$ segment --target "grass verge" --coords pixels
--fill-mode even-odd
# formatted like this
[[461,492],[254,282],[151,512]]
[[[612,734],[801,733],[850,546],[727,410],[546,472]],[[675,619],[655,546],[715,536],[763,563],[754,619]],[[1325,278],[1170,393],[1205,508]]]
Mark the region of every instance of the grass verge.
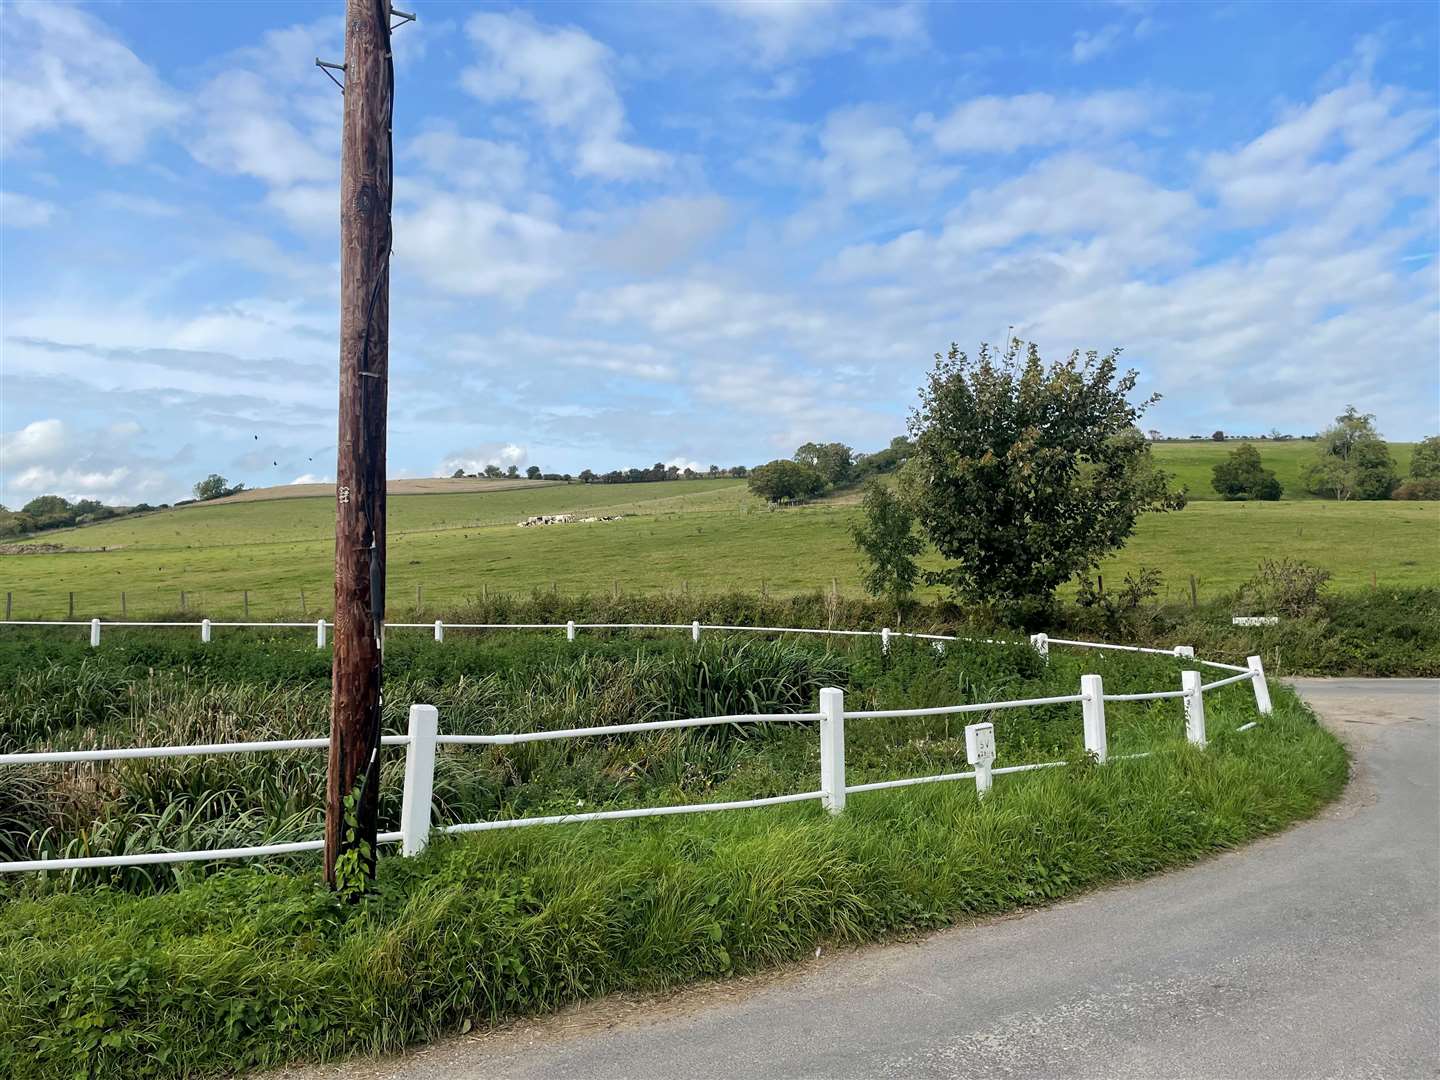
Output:
[[1348,770],[1345,752],[1288,691],[1276,686],[1276,714],[1246,733],[1232,730],[1254,713],[1247,696],[1219,691],[1207,701],[1213,743],[1202,753],[1176,740],[1160,709],[1140,713],[1134,729],[1160,751],[1149,758],[1001,777],[983,805],[966,782],[856,795],[840,820],[807,805],[675,819],[516,830],[438,843],[419,860],[385,859],[376,894],[351,908],[336,903],[313,874],[276,874],[254,866],[220,873],[169,893],[140,897],[107,887],[12,899],[0,912],[0,1073],[22,1077],[201,1075],[293,1060],[392,1050],[464,1027],[622,989],[652,989],[797,960],[821,942],[853,943],[1040,903],[1201,858],[1309,816],[1342,788]]

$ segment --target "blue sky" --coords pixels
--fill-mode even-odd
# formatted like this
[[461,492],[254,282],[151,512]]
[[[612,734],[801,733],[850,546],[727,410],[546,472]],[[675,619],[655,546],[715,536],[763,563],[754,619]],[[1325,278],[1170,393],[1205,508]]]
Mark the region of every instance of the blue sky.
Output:
[[[1313,431],[1350,403],[1376,414],[1386,436],[1412,439],[1440,429],[1438,368],[1436,4],[943,5],[732,3],[493,6],[413,0],[421,21],[397,31],[396,238],[392,285],[391,476],[428,476],[492,462],[572,472],[648,463],[756,464],[817,438],[877,449],[899,432],[935,351],[1003,339],[1010,325],[1049,354],[1118,345],[1162,400],[1147,423],[1167,433]],[[48,490],[121,502],[174,500],[210,470],[254,486],[333,476],[337,353],[337,157],[341,94],[311,65],[343,56],[341,3],[6,3],[0,15],[0,271],[0,502],[13,506]]]

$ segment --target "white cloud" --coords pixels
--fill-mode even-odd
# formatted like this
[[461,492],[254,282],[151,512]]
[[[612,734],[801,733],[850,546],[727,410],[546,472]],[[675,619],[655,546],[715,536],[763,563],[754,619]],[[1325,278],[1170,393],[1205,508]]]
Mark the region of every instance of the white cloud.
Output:
[[8,191],[0,191],[0,228],[38,228],[49,224],[58,213],[58,209],[54,203],[27,195]]
[[317,484],[327,484],[335,482],[333,476],[310,473],[306,472],[296,477],[288,483],[292,485]]
[[7,470],[13,467],[53,461],[65,452],[67,443],[65,426],[60,419],[51,418],[32,422],[17,431],[0,434],[0,468]]
[[492,201],[438,193],[413,209],[396,213],[396,234],[405,238],[396,253],[397,262],[413,268],[434,286],[459,296],[498,296],[515,302],[562,277],[570,258],[561,226],[534,215],[510,210]]
[[580,174],[611,180],[652,176],[671,167],[670,155],[625,141],[626,121],[624,107],[611,75],[613,58],[608,47],[576,27],[549,28],[526,16],[482,13],[466,22],[466,33],[484,53],[481,63],[462,72],[461,85],[484,103],[523,100],[546,127],[569,134],[574,141],[574,168]]
[[529,457],[528,448],[512,443],[495,442],[453,451],[443,458],[438,468],[438,475],[450,476],[457,468],[469,473],[482,473],[487,465],[494,465],[504,470],[514,464],[522,473]]
[[847,201],[860,202],[906,194],[918,179],[919,163],[905,130],[890,122],[874,107],[853,107],[834,111],[827,117],[819,138],[823,156],[817,167],[822,183]]
[[0,25],[0,45],[5,57],[0,74],[0,151],[11,151],[42,135],[59,130],[75,130],[88,145],[112,161],[129,162],[139,157],[153,132],[174,125],[187,111],[178,96],[100,21],[72,4],[7,4]]
[[1114,50],[1119,44],[1125,32],[1125,27],[1119,23],[1111,23],[1093,32],[1081,30],[1075,33],[1071,52],[1072,58],[1076,63],[1087,63]]
[[941,120],[922,115],[916,125],[931,132],[936,147],[947,153],[1011,152],[1027,147],[1085,143],[1109,139],[1146,127],[1155,112],[1155,97],[1134,91],[1102,91],[1083,96],[1059,97],[1046,93],[1030,93],[1007,97],[981,96],[963,102]]
[[464,136],[449,130],[438,129],[423,133],[410,140],[403,153],[407,158],[417,161],[443,185],[470,192],[477,192],[500,196],[512,196],[525,191],[529,180],[529,160],[526,151],[516,144]]
[[910,3],[890,5],[841,3],[836,0],[711,0],[711,5],[742,24],[750,34],[759,62],[770,65],[854,47],[879,44],[896,48],[920,44],[927,40],[923,7]]
[[271,77],[252,71],[234,68],[215,76],[199,95],[204,107],[203,127],[190,148],[197,159],[214,170],[252,176],[273,187],[285,187],[303,182],[334,181],[338,176],[339,116],[333,126],[316,124],[303,132],[287,111]]
[[707,195],[691,197],[664,197],[627,210],[606,214],[604,225],[610,233],[595,240],[594,254],[601,263],[635,273],[651,274],[667,270],[690,257],[729,224],[732,216],[729,201],[719,196]]

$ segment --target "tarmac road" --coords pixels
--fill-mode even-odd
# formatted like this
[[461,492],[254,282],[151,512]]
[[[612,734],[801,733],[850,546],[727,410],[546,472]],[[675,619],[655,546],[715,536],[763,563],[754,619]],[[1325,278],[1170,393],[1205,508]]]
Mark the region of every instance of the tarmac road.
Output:
[[774,976],[707,987],[652,1001],[610,997],[557,1015],[426,1047],[399,1058],[288,1072],[296,1080],[478,1080],[482,1078],[619,1078],[1084,1077],[1440,1077],[1440,680],[1296,679],[1293,684],[1355,753],[1356,773],[1345,795],[1318,818],[1243,849],[1192,867],[1020,915],[943,931],[912,942],[858,950]]

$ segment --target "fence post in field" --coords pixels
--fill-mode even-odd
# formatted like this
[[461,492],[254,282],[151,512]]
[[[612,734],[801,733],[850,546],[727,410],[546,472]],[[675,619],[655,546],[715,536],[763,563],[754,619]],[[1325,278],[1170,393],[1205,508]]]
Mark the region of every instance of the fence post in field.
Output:
[[299,591],[300,603],[303,618],[307,614],[305,593],[302,587]]
[[574,641],[576,636],[576,625],[573,620],[569,620],[566,625],[567,641]]
[[1258,712],[1262,715],[1272,715],[1272,705],[1262,661],[1259,655],[1248,657],[1247,665],[1252,673],[1252,683]]
[[1044,633],[1038,633],[1031,635],[1030,640],[1032,646],[1039,655],[1044,659],[1048,661],[1049,647],[1049,641],[1048,636]]
[[691,626],[691,633],[693,642],[697,643],[700,641],[701,625],[698,620],[693,620]]
[[72,590],[68,594],[68,609],[67,620],[74,620],[74,594]]
[[1204,748],[1207,744],[1205,715],[1201,672],[1186,670],[1181,672],[1187,738],[1192,744]]
[[443,643],[444,639],[444,625],[442,619],[436,619],[434,625],[434,641],[438,643]]
[[323,618],[316,622],[316,647],[323,649],[326,645],[326,624]]
[[1194,646],[1179,645],[1174,647],[1173,652],[1176,658],[1188,658],[1193,659],[1195,656]]
[[242,598],[244,617],[248,622],[250,614],[248,595],[248,590],[242,590]]
[[407,745],[401,816],[402,854],[407,857],[419,854],[426,846],[431,826],[431,809],[438,723],[438,712],[435,706],[417,704],[411,706],[409,714],[409,741]]
[[99,647],[101,635],[101,621],[97,618],[92,618],[90,625],[90,647]]
[[984,722],[965,726],[967,762],[975,767],[975,776],[977,796],[983,798],[992,789],[992,769],[996,754],[995,749],[993,723]]
[[882,654],[888,654],[890,649],[890,644],[891,630],[887,627],[883,627],[881,633],[881,640]]
[[120,596],[122,619],[126,618],[128,613],[127,611],[126,594],[122,589]]
[[1081,677],[1082,706],[1084,727],[1084,740],[1086,751],[1093,754],[1101,764],[1108,760],[1108,747],[1102,677],[1096,674],[1086,674]]
[[211,621],[207,618],[202,620],[201,625],[201,639],[202,643],[209,643],[211,640]]
[[188,610],[187,607],[186,591],[182,590],[180,592],[180,607],[182,611]]
[[12,612],[12,605],[13,597],[11,592],[7,591],[5,605],[5,619],[7,622],[11,620]]
[[846,799],[844,712],[844,691],[837,688],[822,688],[819,697],[821,756],[821,803],[830,814],[837,815],[843,811]]
[[421,584],[416,584],[416,609],[418,613],[423,610],[423,588]]

